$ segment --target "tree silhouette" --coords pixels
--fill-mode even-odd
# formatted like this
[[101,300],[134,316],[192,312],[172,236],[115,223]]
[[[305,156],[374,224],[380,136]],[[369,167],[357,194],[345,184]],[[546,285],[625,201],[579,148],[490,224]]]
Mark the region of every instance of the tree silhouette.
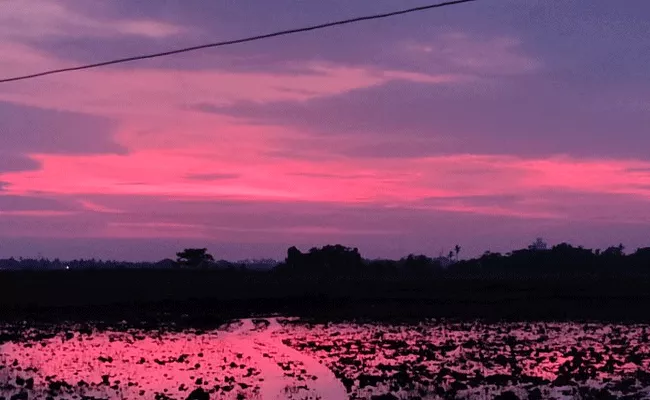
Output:
[[546,242],[540,237],[538,237],[532,244],[528,246],[529,251],[530,250],[537,251],[547,250],[548,246]]
[[624,256],[624,250],[625,248],[623,244],[619,244],[618,246],[611,246],[606,249],[602,252],[603,255],[609,257],[620,257]]
[[459,258],[458,258],[460,250],[461,250],[461,248],[458,244],[456,245],[455,245],[454,249],[456,256],[456,257],[457,262]]
[[303,253],[294,246],[288,249],[286,261],[280,268],[282,270],[288,270],[300,274],[327,274],[334,275],[359,273],[364,265],[363,260],[357,248],[350,248],[339,244],[335,245],[327,245],[320,248],[311,248],[308,253]]
[[183,266],[193,268],[200,267],[204,267],[208,264],[214,261],[214,257],[208,253],[206,248],[188,248],[190,249],[185,249],[181,252],[176,253],[177,257],[176,265]]

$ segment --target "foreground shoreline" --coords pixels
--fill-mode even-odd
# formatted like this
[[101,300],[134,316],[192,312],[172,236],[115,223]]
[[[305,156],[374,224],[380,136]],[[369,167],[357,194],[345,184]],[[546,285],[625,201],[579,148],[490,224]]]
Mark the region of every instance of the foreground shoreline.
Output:
[[554,276],[538,277],[495,277],[408,279],[368,279],[352,278],[304,279],[280,278],[267,273],[227,273],[211,271],[114,271],[87,270],[83,271],[0,271],[0,320],[9,321],[28,319],[56,322],[60,320],[85,321],[97,320],[171,322],[189,326],[219,323],[227,319],[276,314],[324,320],[344,320],[361,319],[393,321],[428,318],[452,318],[498,320],[572,320],[620,322],[650,322],[650,277]]

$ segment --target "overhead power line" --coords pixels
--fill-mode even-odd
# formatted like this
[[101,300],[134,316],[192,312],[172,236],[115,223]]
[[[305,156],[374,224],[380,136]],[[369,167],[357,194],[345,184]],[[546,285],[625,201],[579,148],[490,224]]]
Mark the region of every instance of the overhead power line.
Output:
[[353,18],[299,28],[280,31],[238,39],[207,44],[173,50],[162,52],[116,59],[97,63],[65,68],[49,70],[43,72],[26,75],[0,79],[0,83],[4,83],[29,79],[61,73],[94,68],[116,64],[160,57],[181,53],[194,51],[208,48],[225,46],[260,40],[269,38],[322,29],[330,27],[344,25],[364,21],[384,18],[453,5],[458,4],[472,2],[477,0],[457,0],[406,9],[385,13]]

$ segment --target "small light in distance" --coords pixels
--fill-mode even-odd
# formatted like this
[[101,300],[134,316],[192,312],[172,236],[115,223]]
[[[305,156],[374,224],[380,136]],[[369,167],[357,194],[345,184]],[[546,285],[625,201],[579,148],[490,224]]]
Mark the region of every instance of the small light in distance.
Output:
[[66,266],[65,269],[68,270],[71,268],[68,266]]

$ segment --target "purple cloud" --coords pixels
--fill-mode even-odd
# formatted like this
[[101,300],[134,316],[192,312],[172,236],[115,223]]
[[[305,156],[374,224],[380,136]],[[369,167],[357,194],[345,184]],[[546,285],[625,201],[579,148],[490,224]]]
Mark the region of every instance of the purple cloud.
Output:
[[[650,4],[642,0],[629,0],[624,8],[609,0],[581,0],[557,3],[534,1],[504,0],[493,4],[480,2],[443,8],[390,19],[373,21],[315,32],[203,51],[181,56],[130,64],[127,68],[145,67],[190,69],[201,68],[219,68],[240,70],[277,71],[313,60],[429,72],[440,67],[441,60],[415,60],[395,52],[402,44],[415,42],[427,44],[450,32],[463,32],[476,37],[510,36],[522,39],[528,51],[557,67],[557,72],[592,85],[616,82],[633,82],[648,75],[650,36],[642,16],[650,13]],[[151,20],[186,28],[186,32],[162,39],[143,36],[123,37],[106,35],[87,39],[82,32],[76,35],[49,35],[32,43],[63,58],[79,62],[87,62],[241,37],[350,17],[389,11],[402,7],[392,1],[354,2],[335,0],[326,3],[285,0],[261,3],[253,1],[223,2],[201,1],[190,7],[181,0],[148,3],[112,2],[99,6],[82,1],[63,2],[69,9],[105,24],[126,20]],[[409,1],[408,6],[429,4],[424,0]]]
[[34,196],[10,195],[2,194],[4,195],[0,195],[0,212],[27,211],[73,211],[77,209],[67,202],[56,199],[44,197]]
[[127,150],[112,140],[116,123],[106,118],[84,114],[65,111],[57,111],[19,105],[0,101],[0,119],[3,123],[0,127],[0,144],[3,152],[11,152],[15,154],[43,153],[66,154],[96,154],[111,153],[124,154]]
[[[445,57],[424,60],[405,56],[402,49],[411,42],[436,42],[439,37],[457,31],[469,32],[478,38],[500,33],[493,27],[487,31],[472,32],[472,24],[465,23],[466,13],[472,15],[475,4],[456,7],[414,14],[391,20],[379,20],[325,30],[196,52],[190,55],[148,60],[144,62],[125,64],[123,68],[225,69],[229,70],[283,73],[305,72],[303,65],[313,61],[335,63],[342,65],[372,65],[380,69],[402,69],[421,72],[440,72],[455,67],[454,72],[463,72],[462,64],[451,62]],[[163,39],[143,36],[129,37],[127,41],[121,36],[56,35],[30,40],[30,44],[72,62],[95,62],[101,60],[231,39],[351,17],[396,10],[395,2],[384,0],[367,3],[354,3],[338,0],[324,4],[284,0],[264,5],[246,1],[235,4],[202,1],[196,8],[177,1],[134,5],[107,2],[103,7],[89,7],[83,2],[73,4],[75,10],[105,23],[127,19],[149,19],[185,28],[186,32]],[[489,43],[483,43],[476,48],[490,52]],[[425,0],[419,0],[408,5],[427,4]],[[448,47],[450,43],[442,42],[440,47]],[[279,8],[292,11],[278,13]]]
[[13,172],[22,171],[35,170],[40,168],[40,163],[26,156],[20,154],[16,154],[5,152],[0,151],[0,173],[5,172]]
[[[436,255],[441,251],[445,253],[457,243],[461,245],[465,256],[480,255],[486,250],[503,252],[527,246],[536,236],[542,236],[551,243],[566,241],[591,247],[607,247],[612,237],[632,248],[648,244],[642,239],[650,234],[649,224],[604,220],[591,220],[590,214],[598,213],[598,205],[606,204],[612,216],[621,208],[610,205],[611,199],[594,196],[594,207],[578,218],[537,219],[533,225],[530,219],[503,215],[488,215],[405,207],[385,207],[374,205],[347,206],[327,204],[195,201],[171,201],[155,197],[97,196],[91,200],[108,207],[125,209],[123,214],[87,213],[49,218],[4,217],[0,229],[3,245],[0,249],[0,256],[27,256],[39,252],[51,257],[73,258],[82,256],[127,259],[158,259],[172,256],[180,247],[206,246],[218,257],[234,259],[245,257],[284,257],[287,248],[294,244],[304,249],[328,243],[339,243],[358,247],[366,257],[399,257],[412,252]],[[179,222],[178,211],[183,210],[182,224],[201,226],[199,236],[169,238],[150,236],[145,239],[129,237],[117,238],[103,234],[107,227],[128,223],[123,229],[135,234],[142,230],[151,231],[147,224]],[[479,205],[517,203],[520,195],[452,199]],[[344,231],[382,231],[388,227],[399,227],[399,233],[372,234],[348,233]],[[622,207],[642,205],[632,200]],[[310,227],[322,228],[318,233],[309,233]]]
[[[400,144],[425,141],[406,153],[421,154],[445,154],[463,152],[509,154],[524,156],[542,156],[552,154],[568,154],[578,156],[636,157],[647,159],[650,140],[647,129],[650,124],[650,113],[632,110],[605,110],[599,103],[601,95],[596,87],[587,92],[578,90],[571,82],[555,82],[553,76],[538,77],[512,77],[496,81],[457,85],[435,85],[398,81],[379,86],[356,90],[334,96],[317,98],[302,102],[285,101],[267,104],[245,102],[231,106],[196,105],[198,110],[234,116],[253,123],[287,126],[312,134],[330,138],[334,147],[347,154],[387,156],[391,142],[398,145],[393,154],[398,153]],[[348,147],[358,134],[374,138],[368,148]],[[625,93],[609,93],[613,101]]]

